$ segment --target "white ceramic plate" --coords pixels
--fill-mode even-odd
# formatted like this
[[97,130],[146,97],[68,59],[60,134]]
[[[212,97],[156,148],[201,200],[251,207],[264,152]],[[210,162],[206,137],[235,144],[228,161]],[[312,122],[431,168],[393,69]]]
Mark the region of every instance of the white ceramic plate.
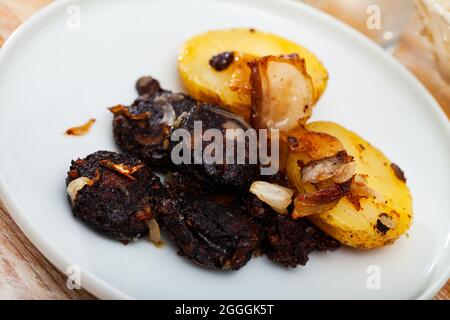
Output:
[[[165,1],[127,0],[129,1],[80,1],[58,1],[44,9],[22,26],[0,51],[0,190],[3,199],[18,225],[46,257],[64,272],[69,265],[79,265],[82,270],[82,286],[100,298],[203,298],[292,299],[335,298],[354,299],[431,298],[449,277],[449,124],[442,111],[422,86],[401,66],[374,44],[327,16],[301,4],[288,1],[258,0],[233,1],[227,0]],[[118,103],[130,103],[135,97],[134,82],[141,75],[150,74],[159,79],[164,87],[176,90],[182,89],[176,70],[177,51],[184,40],[199,32],[223,27],[253,27],[282,35],[306,46],[318,55],[330,72],[329,87],[315,110],[314,118],[336,121],[355,131],[380,148],[405,170],[414,199],[415,220],[408,237],[402,237],[394,246],[372,251],[359,251],[343,248],[333,253],[312,254],[306,267],[293,270],[282,269],[264,258],[255,258],[239,272],[226,273],[203,270],[178,256],[170,244],[159,250],[144,240],[125,246],[94,233],[72,217],[65,194],[64,180],[70,160],[101,149],[116,150],[111,133],[111,115],[105,108]],[[83,137],[68,137],[62,134],[67,128],[84,122],[92,116],[98,120],[89,134]],[[381,272],[381,289],[369,289],[367,283],[371,270],[371,265]],[[69,28],[76,17],[79,8],[81,29]]]

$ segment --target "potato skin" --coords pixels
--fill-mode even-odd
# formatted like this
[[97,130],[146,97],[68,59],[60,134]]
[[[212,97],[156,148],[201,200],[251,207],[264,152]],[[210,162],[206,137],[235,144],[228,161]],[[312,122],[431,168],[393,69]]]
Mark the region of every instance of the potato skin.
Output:
[[[250,74],[246,64],[248,59],[270,55],[274,56],[297,53],[300,57],[305,59],[307,72],[311,76],[314,88],[314,103],[318,100],[326,88],[328,74],[326,69],[315,55],[307,49],[288,40],[272,34],[252,29],[225,29],[223,30],[215,30],[194,36],[184,43],[179,53],[178,70],[182,80],[189,94],[198,100],[223,106],[231,111],[248,119],[250,111],[250,100],[251,88],[247,85]],[[240,59],[236,59],[227,69],[220,71],[214,69],[209,65],[209,61],[213,56],[226,51],[231,51],[245,55]],[[240,84],[235,84],[236,77],[247,80]]]
[[[370,249],[391,244],[408,230],[412,222],[413,217],[412,208],[412,197],[406,184],[393,168],[391,163],[382,152],[354,133],[337,124],[330,122],[314,122],[307,125],[307,129],[332,135],[339,139],[347,152],[355,158],[356,164],[356,173],[368,175],[368,186],[377,192],[381,197],[382,201],[372,198],[364,198],[360,200],[361,209],[359,211],[346,196],[332,209],[321,215],[309,217],[310,221],[328,234],[346,245],[361,249]],[[392,221],[395,228],[385,228],[382,222],[386,216]]]

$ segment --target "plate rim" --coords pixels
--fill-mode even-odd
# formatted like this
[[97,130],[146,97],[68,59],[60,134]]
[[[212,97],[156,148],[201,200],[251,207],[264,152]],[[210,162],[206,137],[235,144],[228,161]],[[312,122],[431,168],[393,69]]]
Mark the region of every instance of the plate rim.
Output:
[[[234,3],[243,4],[265,10],[269,7],[278,6],[277,10],[284,10],[303,11],[324,23],[339,28],[338,32],[345,33],[373,52],[379,57],[387,62],[413,85],[420,95],[427,100],[429,109],[444,132],[450,138],[450,127],[448,119],[440,106],[431,94],[415,76],[403,65],[374,42],[342,22],[331,16],[299,1],[287,0],[228,0],[227,3]],[[67,267],[72,264],[69,258],[46,236],[21,207],[11,192],[0,169],[0,199],[6,209],[20,229],[45,258],[60,271],[64,274]],[[49,3],[30,17],[15,30],[6,41],[0,51],[0,67],[7,54],[21,36],[29,31],[34,24],[45,23],[45,18],[64,6],[79,3],[81,0],[60,0]],[[105,299],[134,299],[132,297],[88,271],[82,268],[83,282],[83,288],[98,298]],[[450,264],[443,270],[439,276],[435,277],[415,299],[432,299],[450,278]],[[445,248],[449,248],[450,240],[450,232],[446,240]],[[225,2],[222,0],[212,0],[218,2]]]

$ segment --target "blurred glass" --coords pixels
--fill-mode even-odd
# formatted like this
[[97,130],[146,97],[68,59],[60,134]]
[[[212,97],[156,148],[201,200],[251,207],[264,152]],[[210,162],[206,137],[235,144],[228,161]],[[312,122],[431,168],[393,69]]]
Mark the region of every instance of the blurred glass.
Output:
[[392,48],[398,40],[400,35],[413,12],[414,5],[413,0],[304,0],[302,1],[316,7],[340,19],[366,35],[381,45],[386,48]]
[[450,0],[415,0],[417,10],[417,14],[420,22],[420,31],[421,37],[427,47],[434,55],[438,69],[445,80],[450,81]]

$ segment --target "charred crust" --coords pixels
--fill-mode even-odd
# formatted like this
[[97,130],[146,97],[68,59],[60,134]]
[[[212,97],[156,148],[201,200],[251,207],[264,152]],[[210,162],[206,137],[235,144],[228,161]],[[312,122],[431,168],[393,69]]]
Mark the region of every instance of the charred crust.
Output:
[[251,91],[251,116],[250,120],[252,127],[256,129],[261,129],[256,125],[262,122],[259,116],[262,106],[263,99],[262,94],[262,85],[261,74],[259,71],[259,65],[258,61],[254,60],[255,61],[249,61],[247,64],[251,71],[250,76],[250,82],[252,90]]
[[302,57],[301,59],[298,53],[293,53],[289,54],[281,55],[281,57],[289,59],[293,59],[300,58],[301,61],[305,61],[304,60]]
[[395,176],[401,181],[406,183],[406,178],[404,172],[399,166],[394,163],[391,163],[391,167],[394,172]]
[[353,194],[350,191],[346,196],[349,201],[353,206],[355,209],[355,210],[359,211],[362,209],[361,204],[361,202],[360,202],[363,197]]
[[222,71],[226,69],[233,63],[235,56],[234,52],[232,51],[225,51],[213,56],[209,61],[209,65],[215,70],[218,71]]
[[385,213],[381,213],[378,220],[377,218],[377,221],[375,227],[377,231],[384,235],[391,229],[388,226],[384,225],[380,218],[384,217],[388,217],[389,216]]
[[73,169],[69,171],[68,174],[68,178],[72,180],[77,179],[79,176],[77,169]]

